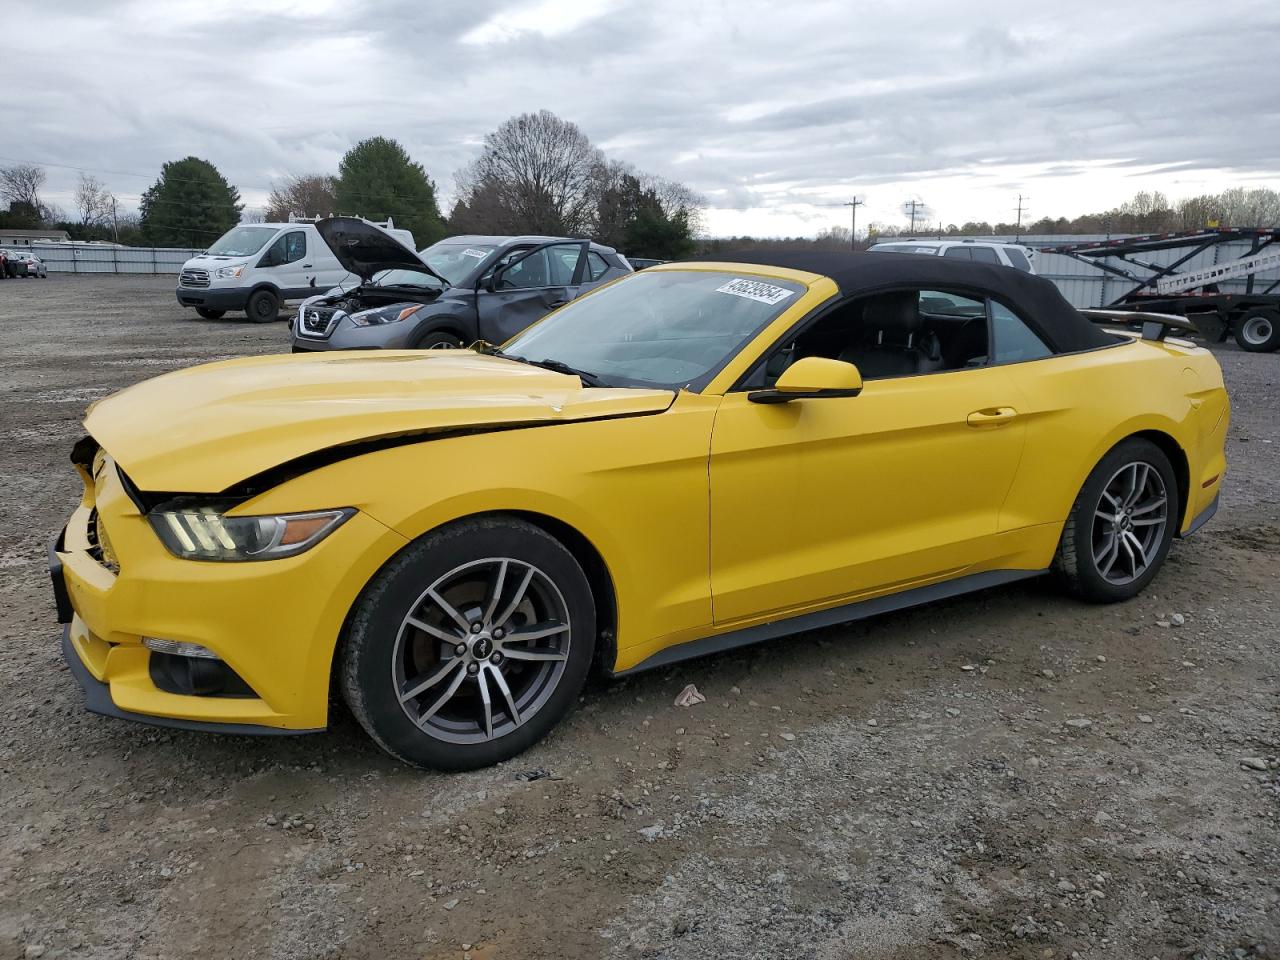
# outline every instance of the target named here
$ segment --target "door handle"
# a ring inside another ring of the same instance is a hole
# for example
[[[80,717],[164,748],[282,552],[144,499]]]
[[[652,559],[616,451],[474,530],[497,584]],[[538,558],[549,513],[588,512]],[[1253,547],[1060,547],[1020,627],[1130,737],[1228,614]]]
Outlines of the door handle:
[[[967,424],[974,427],[995,426],[1012,421],[1017,415],[1017,411],[1009,407],[988,408],[970,413],[966,419]]]
[[[308,269],[312,268],[312,264],[308,263],[301,264],[304,269]]]

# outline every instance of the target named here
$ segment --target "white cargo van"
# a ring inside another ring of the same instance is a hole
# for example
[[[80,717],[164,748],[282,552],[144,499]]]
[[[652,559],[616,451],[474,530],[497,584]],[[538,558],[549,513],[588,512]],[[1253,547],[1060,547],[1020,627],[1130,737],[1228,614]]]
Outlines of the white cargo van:
[[[217,319],[229,311],[244,311],[250,320],[266,323],[277,319],[283,304],[294,304],[336,286],[359,283],[359,279],[345,270],[316,232],[314,219],[285,223],[241,224],[228,231],[203,254],[185,262],[175,294],[181,306],[194,308],[201,317]],[[390,221],[374,224],[410,249],[416,248],[410,231],[396,228]]]
[[[922,254],[1004,265],[1035,274],[1035,251],[1021,245],[996,241],[952,240],[904,238],[878,243],[870,248],[868,252]]]

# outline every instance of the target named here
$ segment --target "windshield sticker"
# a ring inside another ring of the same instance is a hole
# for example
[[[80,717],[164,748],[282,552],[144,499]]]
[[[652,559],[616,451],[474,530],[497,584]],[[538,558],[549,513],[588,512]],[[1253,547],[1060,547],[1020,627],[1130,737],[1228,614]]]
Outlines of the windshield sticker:
[[[740,278],[736,278],[719,287],[714,291],[745,298],[770,305],[775,305],[793,295],[793,291],[768,283]]]
[[[488,254],[484,251],[472,248],[468,248],[462,251],[462,255],[479,259],[484,259]]]

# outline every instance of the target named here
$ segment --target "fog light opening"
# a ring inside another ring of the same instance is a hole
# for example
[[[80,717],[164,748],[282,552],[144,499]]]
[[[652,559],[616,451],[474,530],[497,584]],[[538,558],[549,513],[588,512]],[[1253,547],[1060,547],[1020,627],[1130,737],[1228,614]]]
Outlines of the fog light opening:
[[[177,656],[210,660],[217,660],[221,659],[215,652],[199,644],[151,637],[142,637],[142,645],[153,652]]]

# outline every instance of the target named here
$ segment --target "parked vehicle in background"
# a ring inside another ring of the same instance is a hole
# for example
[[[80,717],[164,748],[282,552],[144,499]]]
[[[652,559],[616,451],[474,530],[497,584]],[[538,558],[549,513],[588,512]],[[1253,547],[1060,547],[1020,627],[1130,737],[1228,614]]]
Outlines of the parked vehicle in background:
[[[650,258],[625,257],[624,258],[632,269],[637,271],[658,265],[669,261]]]
[[[0,280],[8,279],[8,253],[6,250],[0,249]]]
[[[908,238],[880,243],[871,247],[868,252],[922,254],[976,262],[1009,266],[1032,274],[1036,273],[1034,262],[1035,250],[1015,244],[990,241],[961,240],[957,241]]]
[[[418,253],[361,220],[331,217],[315,226],[343,267],[361,278],[355,289],[339,289],[304,301],[291,327],[292,351],[384,348],[399,349],[444,349],[460,347],[481,340],[500,344],[565,303],[602,284],[633,272],[625,259],[609,247],[579,239],[544,237],[457,236],[443,240]]]
[[[27,266],[25,261],[18,252],[10,250],[4,251],[6,276],[9,278],[18,278],[27,276]]]
[[[317,220],[286,223],[243,224],[229,230],[204,253],[185,262],[176,291],[178,302],[185,307],[192,307],[205,319],[218,319],[230,311],[243,311],[254,322],[270,322],[278,319],[282,305],[299,303],[304,299],[336,285],[357,282],[316,233]],[[381,224],[357,220],[412,247],[414,239],[409,231],[395,228],[392,221]]]
[[[27,252],[18,252],[17,257],[26,265],[26,276],[30,277],[47,278],[48,274],[47,267],[43,260],[31,253]]]

